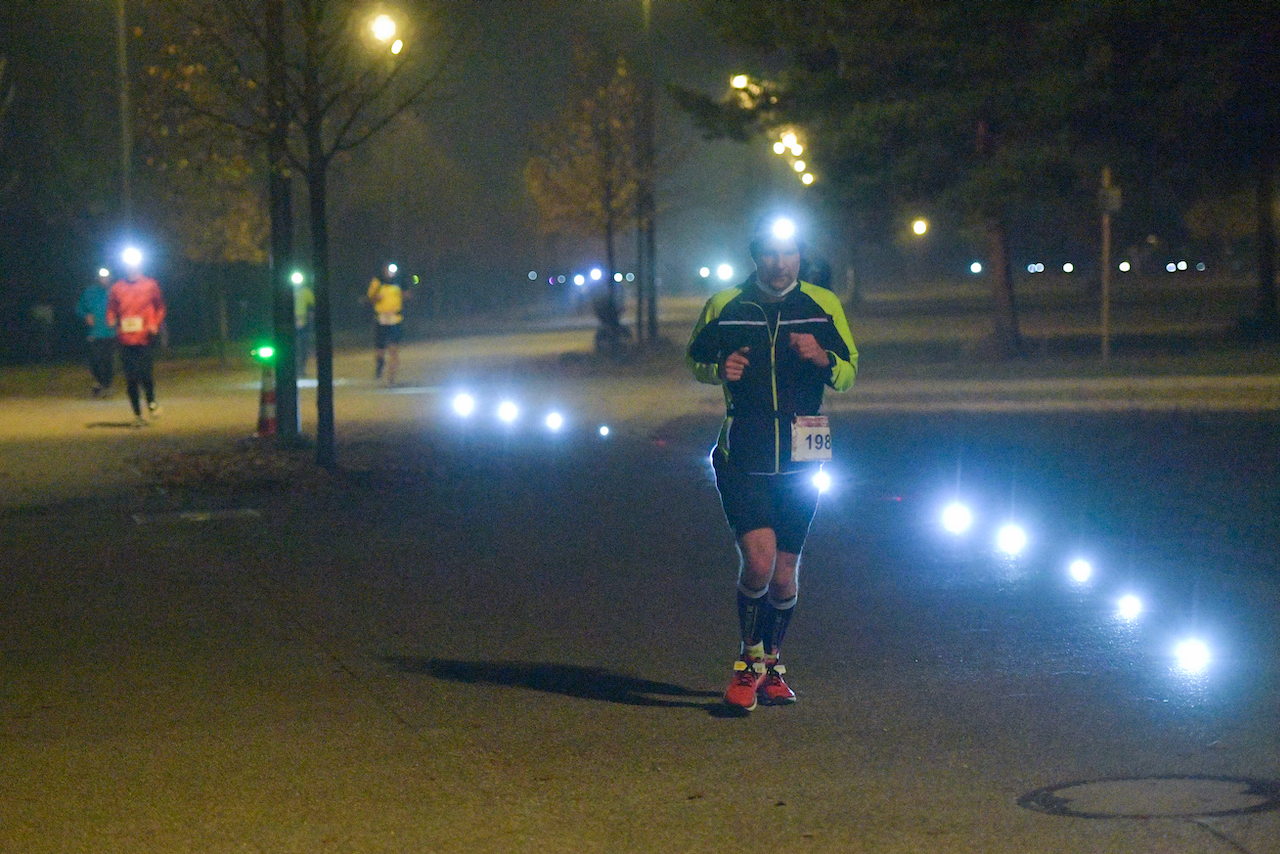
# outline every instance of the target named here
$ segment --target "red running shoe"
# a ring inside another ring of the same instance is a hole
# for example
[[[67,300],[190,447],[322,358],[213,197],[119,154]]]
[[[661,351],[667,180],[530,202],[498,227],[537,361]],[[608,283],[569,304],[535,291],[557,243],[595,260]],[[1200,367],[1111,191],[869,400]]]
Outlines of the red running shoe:
[[[765,662],[765,674],[757,689],[760,701],[767,705],[782,705],[794,703],[797,695],[788,687],[783,678],[786,671],[785,666],[775,661],[771,663]]]
[[[765,666],[763,662],[740,659],[734,663],[734,675],[724,695],[725,703],[746,712],[754,710],[757,705],[757,691],[766,677]]]

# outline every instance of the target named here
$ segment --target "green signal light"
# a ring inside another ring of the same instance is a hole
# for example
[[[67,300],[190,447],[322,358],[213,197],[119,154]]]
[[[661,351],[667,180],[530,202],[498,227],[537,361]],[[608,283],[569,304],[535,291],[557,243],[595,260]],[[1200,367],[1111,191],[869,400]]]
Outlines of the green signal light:
[[[262,345],[251,351],[251,355],[256,359],[263,362],[269,362],[274,359],[276,352],[275,348],[270,345]]]

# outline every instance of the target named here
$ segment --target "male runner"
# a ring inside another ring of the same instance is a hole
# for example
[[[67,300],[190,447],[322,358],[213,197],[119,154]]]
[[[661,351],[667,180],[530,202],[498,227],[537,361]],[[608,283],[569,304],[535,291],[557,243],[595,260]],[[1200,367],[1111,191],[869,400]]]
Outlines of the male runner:
[[[839,300],[832,292],[798,280],[802,245],[791,220],[769,216],[758,223],[749,249],[757,271],[742,285],[719,292],[708,301],[694,329],[687,350],[687,362],[698,381],[723,385],[727,411],[712,458],[725,517],[735,537],[740,556],[737,598],[741,646],[724,702],[744,712],[754,710],[758,700],[767,704],[794,703],[796,696],[783,679],[785,668],[779,663],[780,649],[797,600],[799,559],[819,498],[812,476],[830,456],[831,438],[825,417],[818,417],[825,387],[844,392],[853,384],[858,356]]]

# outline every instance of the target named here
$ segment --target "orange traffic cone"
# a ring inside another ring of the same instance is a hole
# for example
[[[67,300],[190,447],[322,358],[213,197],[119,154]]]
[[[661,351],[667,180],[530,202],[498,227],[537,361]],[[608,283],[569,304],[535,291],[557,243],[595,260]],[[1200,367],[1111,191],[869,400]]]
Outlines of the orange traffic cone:
[[[263,365],[263,375],[261,385],[259,415],[256,436],[260,438],[275,435],[277,430],[276,393],[274,367],[268,363]]]

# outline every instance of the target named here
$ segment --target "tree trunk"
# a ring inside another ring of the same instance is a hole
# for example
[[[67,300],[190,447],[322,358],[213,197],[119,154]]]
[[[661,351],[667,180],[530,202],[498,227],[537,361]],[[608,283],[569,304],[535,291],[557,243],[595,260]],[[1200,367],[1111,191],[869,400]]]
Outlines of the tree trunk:
[[[313,277],[314,282],[317,384],[317,416],[316,461],[321,467],[332,469],[337,467],[333,391],[333,349],[330,290],[328,263],[326,197],[327,164],[318,149],[310,154],[312,167],[307,173],[309,198]],[[316,143],[320,141],[316,130]]]
[[[295,352],[294,294],[290,280],[293,264],[292,182],[287,173],[286,157],[288,118],[285,89],[283,0],[269,0],[265,6],[268,83],[268,102],[270,133],[268,138],[270,239],[270,286],[275,363],[277,419],[277,442],[287,446],[298,443],[300,429]]]
[[[1274,182],[1275,178],[1275,158],[1269,150],[1264,148],[1258,169],[1257,182],[1256,237],[1258,247],[1258,273],[1259,281],[1257,313],[1258,332],[1270,338],[1280,332],[1280,310],[1277,305],[1275,258]]]
[[[997,355],[1001,358],[1014,358],[1022,354],[1022,343],[1020,337],[1014,289],[1008,252],[1008,242],[1005,224],[1001,218],[988,221],[988,233],[993,303],[993,344]]]

